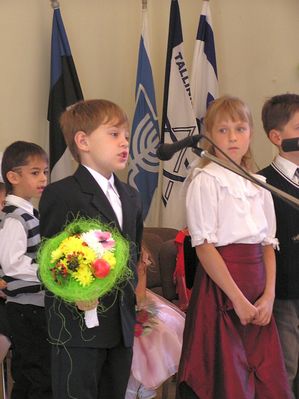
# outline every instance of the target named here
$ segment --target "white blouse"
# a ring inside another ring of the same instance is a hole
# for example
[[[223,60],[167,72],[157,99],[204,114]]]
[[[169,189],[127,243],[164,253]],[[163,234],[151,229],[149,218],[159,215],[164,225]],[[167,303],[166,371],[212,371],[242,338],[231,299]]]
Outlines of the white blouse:
[[[214,163],[210,163],[204,169],[196,169],[195,175],[188,188],[186,201],[187,213],[187,224],[191,237],[193,246],[201,245],[206,240],[216,246],[222,246],[234,243],[261,243],[264,245],[272,244],[274,248],[278,246],[278,241],[275,237],[276,229],[276,222],[272,197],[270,192],[256,185],[236,174]],[[265,181],[265,177],[258,175],[252,175],[259,179]]]

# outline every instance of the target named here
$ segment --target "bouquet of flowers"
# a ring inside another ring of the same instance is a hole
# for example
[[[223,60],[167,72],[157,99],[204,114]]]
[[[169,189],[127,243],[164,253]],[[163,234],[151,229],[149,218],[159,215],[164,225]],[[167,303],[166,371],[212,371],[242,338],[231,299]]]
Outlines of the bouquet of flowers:
[[[153,301],[147,304],[147,305],[137,308],[136,313],[136,322],[134,328],[134,333],[135,337],[140,337],[140,336],[149,334],[157,323],[157,318],[158,310],[156,305]]]
[[[132,273],[128,267],[129,253],[129,244],[119,232],[93,219],[78,219],[66,226],[65,230],[54,237],[43,241],[38,253],[39,275],[46,288],[57,296],[68,302],[87,301],[91,301],[101,297],[110,291],[119,287],[120,283],[130,277]]]

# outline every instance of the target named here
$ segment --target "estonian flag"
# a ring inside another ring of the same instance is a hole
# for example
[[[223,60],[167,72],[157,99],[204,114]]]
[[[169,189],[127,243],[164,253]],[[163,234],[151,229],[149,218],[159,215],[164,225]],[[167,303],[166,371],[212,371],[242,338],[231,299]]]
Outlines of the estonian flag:
[[[179,5],[177,0],[171,0],[168,45],[166,63],[164,95],[162,125],[162,135],[161,139],[162,143],[172,143],[198,133],[197,123],[191,101],[191,92],[186,64],[185,63],[183,51],[183,39],[181,25]],[[195,157],[190,148],[185,148],[174,155],[171,160],[163,163],[162,196],[162,200],[161,223],[163,227],[170,227],[181,229],[186,226],[185,203],[185,189],[183,183],[187,175],[190,164]]]
[[[149,54],[148,35],[147,8],[144,5],[143,12],[143,16],[142,33],[140,41],[135,96],[136,104],[132,127],[130,146],[130,152],[128,176],[128,183],[140,192],[143,202],[143,216],[145,220],[151,224],[150,218],[154,218],[153,212],[158,208],[151,207],[156,189],[158,184],[159,168],[159,161],[157,157],[156,152],[160,140],[154,87],[152,71]]]
[[[191,86],[193,105],[196,117],[202,124],[202,121],[209,103],[218,97],[218,87],[217,70],[215,49],[209,1],[204,1],[199,23],[194,51],[191,78]]]
[[[59,125],[59,120],[61,113],[65,110],[67,106],[71,105],[76,102],[83,99],[83,96],[65,30],[59,8],[55,8],[53,16],[51,51],[51,83],[48,110],[49,132],[50,165],[51,177],[51,182],[56,181],[73,173],[73,164],[70,152],[67,148],[62,132]]]

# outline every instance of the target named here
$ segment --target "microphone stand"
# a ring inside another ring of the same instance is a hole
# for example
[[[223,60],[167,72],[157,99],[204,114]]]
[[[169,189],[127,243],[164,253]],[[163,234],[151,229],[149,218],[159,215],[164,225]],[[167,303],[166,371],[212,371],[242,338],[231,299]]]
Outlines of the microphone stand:
[[[192,146],[192,151],[197,155],[202,158],[208,159],[213,162],[239,175],[255,184],[264,188],[271,192],[274,195],[280,198],[286,202],[297,210],[299,210],[299,199],[275,187],[256,178],[250,174],[243,171],[241,167],[240,169],[235,166],[230,165],[229,163],[224,160],[222,160],[211,154],[207,151],[200,148],[196,146]]]

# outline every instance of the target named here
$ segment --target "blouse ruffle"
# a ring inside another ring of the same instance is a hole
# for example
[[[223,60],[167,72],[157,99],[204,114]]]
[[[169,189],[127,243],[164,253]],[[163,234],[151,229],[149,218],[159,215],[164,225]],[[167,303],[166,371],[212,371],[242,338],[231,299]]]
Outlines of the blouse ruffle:
[[[253,184],[248,180],[228,170],[213,163],[209,163],[204,169],[199,168],[195,168],[193,178],[197,175],[202,172],[206,173],[211,176],[215,178],[220,187],[227,189],[229,194],[236,198],[244,198],[244,194],[247,197],[252,197],[260,195],[261,188],[258,186]],[[255,178],[263,182],[266,182],[266,178],[263,176],[255,174],[250,174]]]
[[[217,246],[226,245],[232,243],[262,243],[262,245],[272,245],[274,248],[278,248],[278,240],[275,238],[276,226],[274,207],[271,193],[236,174],[214,163],[210,163],[204,169],[196,168],[193,172],[193,178],[189,186],[187,196],[187,211],[188,227],[191,234],[193,246],[201,245],[206,241]],[[254,177],[265,182],[266,179],[262,176],[253,174]]]

